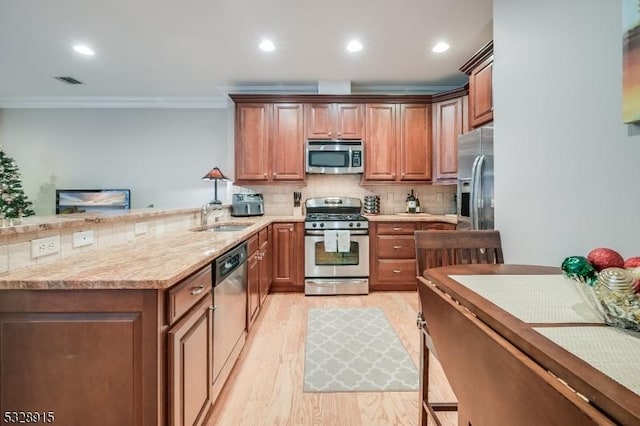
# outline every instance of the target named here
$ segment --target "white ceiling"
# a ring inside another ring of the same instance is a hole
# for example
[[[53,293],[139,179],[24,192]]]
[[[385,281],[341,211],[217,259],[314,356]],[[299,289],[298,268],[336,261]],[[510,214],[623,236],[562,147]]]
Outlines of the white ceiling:
[[[458,69],[469,57],[492,38],[492,0],[106,0],[0,0],[0,107],[20,106],[72,101],[89,103],[164,102],[179,101],[206,104],[224,99],[228,92],[259,91],[317,92],[317,81],[352,81],[354,92],[432,92],[464,84],[467,79]],[[360,38],[365,48],[357,54],[349,54],[344,47],[350,38]],[[270,54],[258,50],[257,45],[263,37],[271,37],[278,48]],[[70,48],[77,43],[87,44],[97,52],[94,57],[83,57]],[[444,54],[433,54],[430,49],[439,40],[447,40],[452,48]],[[71,76],[86,84],[71,87],[56,80],[53,76]]]

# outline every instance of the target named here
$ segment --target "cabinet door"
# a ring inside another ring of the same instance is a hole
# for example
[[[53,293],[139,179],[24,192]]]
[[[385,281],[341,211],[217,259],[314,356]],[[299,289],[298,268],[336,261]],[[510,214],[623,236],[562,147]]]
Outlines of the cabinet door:
[[[396,119],[396,106],[393,104],[366,104],[365,159],[365,180],[388,181],[396,180],[397,159],[396,142],[397,138]]]
[[[306,135],[309,139],[333,139],[333,123],[332,104],[328,103],[314,103],[312,104],[306,104],[305,111]]]
[[[170,424],[177,425],[201,425],[212,403],[212,389],[213,319],[211,307],[212,301],[210,294],[194,307],[190,313],[169,330],[168,335],[169,390]]]
[[[303,104],[273,104],[273,132],[271,140],[272,152],[272,180],[304,180],[305,175],[304,170],[304,147]]]
[[[269,120],[271,104],[238,104],[236,107],[236,142],[235,146],[236,180],[266,181],[270,178],[269,137]]]
[[[440,102],[435,104],[435,159],[436,179],[442,180],[453,179],[457,179],[458,160],[457,162],[458,150],[457,138],[462,133],[463,117],[463,98],[458,98]]]
[[[400,180],[418,180],[423,181],[432,179],[431,129],[430,105],[420,105],[404,104],[399,106],[400,110],[400,131],[399,142],[400,164]]]
[[[247,320],[247,330],[248,332],[257,316],[259,307],[259,290],[260,282],[259,259],[259,250],[256,250],[254,253],[250,254],[247,263]]]
[[[470,123],[473,128],[478,127],[493,120],[492,85],[492,78],[493,56],[491,56],[476,67],[471,73],[469,77],[469,93]]]
[[[270,238],[271,230],[271,226],[267,227],[259,232],[260,244],[260,283],[259,287],[260,303],[261,307],[263,305],[269,292],[272,278],[272,250],[271,248],[272,244]]]
[[[334,132],[338,139],[363,139],[363,123],[362,104],[336,104],[334,109],[335,113],[335,123]]]
[[[303,289],[302,279],[304,274],[303,267],[304,252],[303,227],[303,223],[274,223],[273,228],[273,279],[272,284],[275,289],[283,291],[299,291]]]

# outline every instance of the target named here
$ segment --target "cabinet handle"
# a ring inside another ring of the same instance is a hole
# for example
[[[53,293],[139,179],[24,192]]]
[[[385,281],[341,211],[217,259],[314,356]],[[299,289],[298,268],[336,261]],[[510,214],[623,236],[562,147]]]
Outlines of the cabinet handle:
[[[341,132],[337,132],[339,133],[336,135],[341,136]]]
[[[393,246],[393,249],[397,249],[395,250],[400,249],[404,246]]]
[[[262,175],[266,178],[267,177],[267,173],[266,172]]]
[[[217,309],[217,305],[212,305],[214,306],[210,306],[208,309],[208,310],[213,312],[214,311]]]
[[[401,270],[394,269],[393,272],[395,274],[401,273]]]
[[[327,134],[330,138],[332,135],[332,133],[330,132]]]
[[[399,231],[402,229],[398,227],[394,227],[393,230],[395,231]]]
[[[205,287],[203,286],[205,285],[200,285],[200,286],[192,288],[189,293],[193,296],[197,295],[203,292]]]

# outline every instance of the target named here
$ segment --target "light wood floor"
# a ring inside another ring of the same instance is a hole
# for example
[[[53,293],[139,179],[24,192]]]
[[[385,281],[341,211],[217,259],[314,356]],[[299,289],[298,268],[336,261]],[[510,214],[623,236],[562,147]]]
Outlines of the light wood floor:
[[[287,294],[277,293],[269,296],[233,371],[215,406],[208,426],[230,425],[339,425],[343,426],[398,425],[417,425],[419,416],[418,392],[318,393],[303,393],[304,356],[307,313],[310,307],[381,307],[417,366],[419,366],[419,333],[415,325],[418,303],[417,292],[378,292],[363,296],[305,296],[301,294]],[[430,399],[436,401],[451,401],[455,399],[436,361],[432,359],[431,393]],[[443,413],[441,419],[446,425],[454,425],[458,422],[454,413]]]

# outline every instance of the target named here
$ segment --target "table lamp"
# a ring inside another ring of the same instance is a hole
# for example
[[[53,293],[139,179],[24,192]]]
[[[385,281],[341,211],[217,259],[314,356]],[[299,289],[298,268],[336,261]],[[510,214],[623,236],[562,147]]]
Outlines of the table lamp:
[[[218,167],[215,167],[209,171],[202,179],[205,180],[214,180],[214,199],[209,204],[215,204],[219,205],[223,203],[218,199],[217,190],[217,183],[220,179],[225,181],[229,180],[221,171]]]

